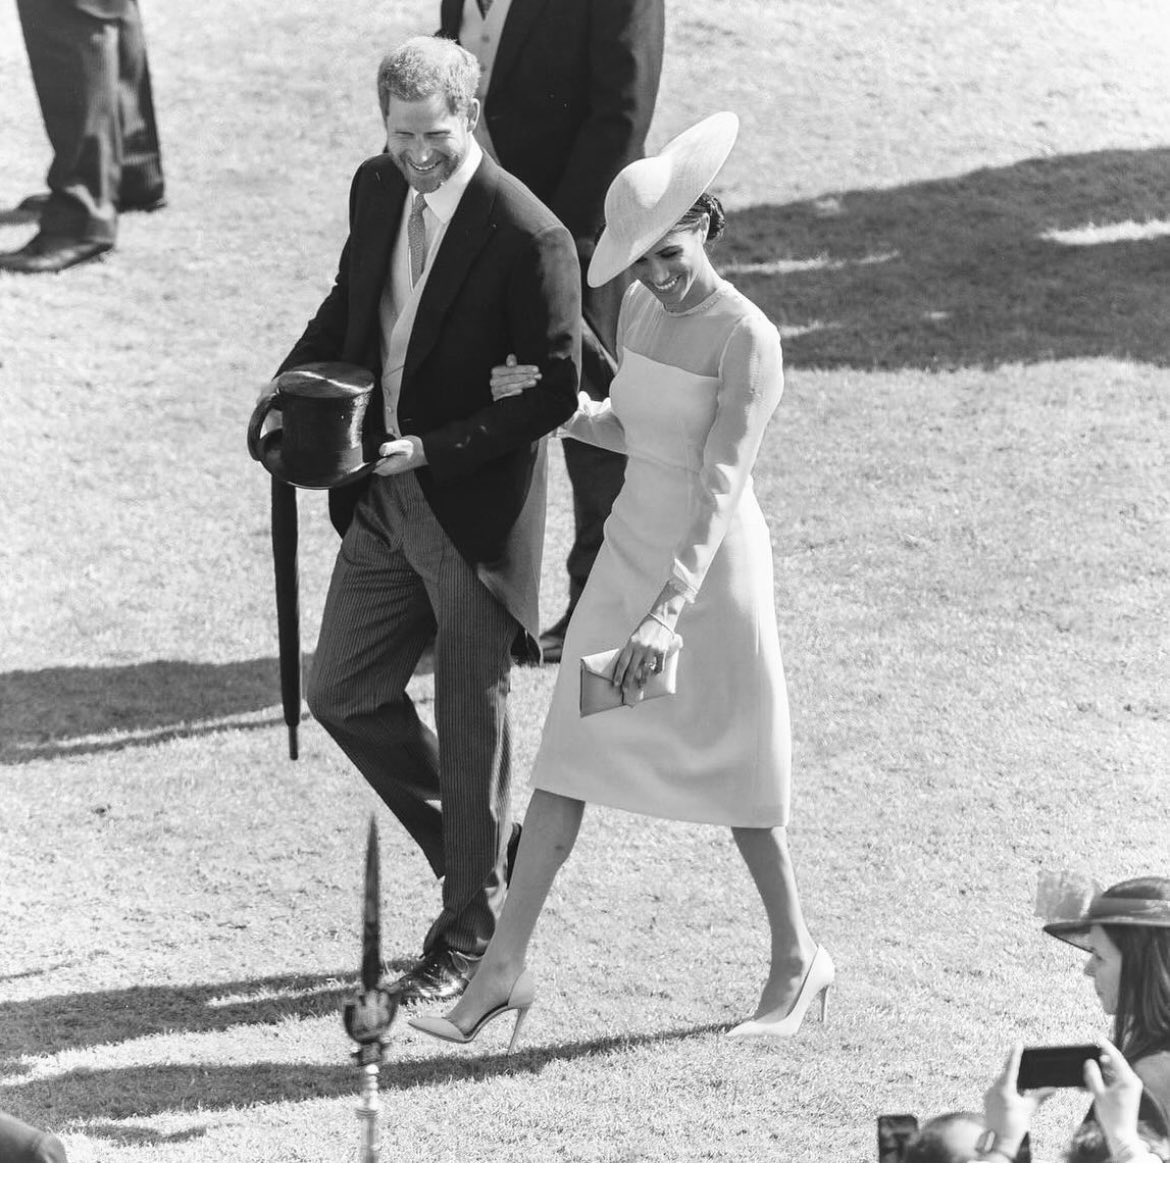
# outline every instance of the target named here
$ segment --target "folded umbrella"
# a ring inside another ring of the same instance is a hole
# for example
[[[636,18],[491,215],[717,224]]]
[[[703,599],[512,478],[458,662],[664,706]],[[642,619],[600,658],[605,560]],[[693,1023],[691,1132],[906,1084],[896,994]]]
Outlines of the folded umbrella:
[[[271,482],[271,531],[275,581],[281,693],[284,718],[288,730],[289,758],[298,759],[298,728],[301,715],[302,691],[298,562],[298,516],[296,488],[274,477]]]

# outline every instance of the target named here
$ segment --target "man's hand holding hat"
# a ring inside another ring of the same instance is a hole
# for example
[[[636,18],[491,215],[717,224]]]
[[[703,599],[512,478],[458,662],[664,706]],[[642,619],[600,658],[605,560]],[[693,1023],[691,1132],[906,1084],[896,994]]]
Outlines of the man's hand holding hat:
[[[384,458],[379,460],[373,469],[373,474],[380,476],[395,476],[426,465],[427,461],[421,439],[414,435],[388,441],[380,445],[378,454]]]

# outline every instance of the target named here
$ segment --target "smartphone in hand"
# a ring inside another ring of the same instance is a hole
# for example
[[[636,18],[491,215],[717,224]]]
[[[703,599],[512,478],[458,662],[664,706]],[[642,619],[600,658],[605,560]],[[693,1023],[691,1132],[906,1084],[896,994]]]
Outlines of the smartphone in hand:
[[[1084,1088],[1084,1063],[1092,1059],[1100,1064],[1101,1050],[1095,1043],[1059,1046],[1029,1047],[1022,1051],[1017,1078],[1017,1086],[1020,1091],[1049,1087],[1064,1088]]]

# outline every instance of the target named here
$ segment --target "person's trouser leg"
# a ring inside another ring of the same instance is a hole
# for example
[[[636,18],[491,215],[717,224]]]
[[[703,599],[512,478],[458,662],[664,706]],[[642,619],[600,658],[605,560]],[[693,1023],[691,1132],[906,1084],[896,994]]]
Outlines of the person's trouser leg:
[[[51,193],[41,216],[40,232],[99,242],[114,243],[117,220],[115,202],[119,191],[122,149],[117,96],[118,59],[117,22],[98,19],[57,0],[18,0],[18,10],[43,119],[54,156],[46,179]]]
[[[503,897],[506,847],[510,834],[508,696],[512,646],[518,625],[480,582],[473,568],[458,554],[426,504],[416,479],[410,475],[375,480],[359,507],[341,547],[327,601],[309,685],[309,707],[416,840],[443,883],[443,911],[426,936],[424,952],[446,947],[475,957],[489,942]],[[404,689],[430,636],[435,635],[435,710],[438,738],[420,721]]]
[[[575,534],[566,563],[569,579],[569,595],[568,612],[572,612],[583,590],[603,540],[605,523],[624,481],[626,456],[565,437],[562,442],[565,464],[572,490]]]
[[[143,203],[160,197],[164,186],[158,132],[141,16],[137,3],[131,0],[126,15],[119,23],[118,49],[119,71],[119,111],[123,141],[122,173],[119,200],[123,203]]]
[[[424,951],[443,945],[471,954],[481,954],[490,940],[504,899],[507,843],[512,834],[510,811],[511,744],[509,702],[512,649],[519,625],[480,581],[474,568],[461,557],[435,521],[444,552],[438,577],[427,575],[428,588],[438,625],[434,648],[435,714],[441,758],[440,785],[446,870],[443,885],[443,910],[426,937]]]
[[[307,706],[416,841],[437,876],[444,874],[441,812],[436,804],[439,796],[439,758],[436,737],[419,718],[406,689],[424,645],[435,626],[424,584],[399,548],[384,541],[367,500],[360,503],[339,550],[324,607],[319,638],[306,689]]]

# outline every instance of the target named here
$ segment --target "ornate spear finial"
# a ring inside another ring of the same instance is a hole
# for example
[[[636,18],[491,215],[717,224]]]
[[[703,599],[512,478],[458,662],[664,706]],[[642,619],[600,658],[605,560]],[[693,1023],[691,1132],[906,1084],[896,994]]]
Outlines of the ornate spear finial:
[[[378,986],[381,969],[380,932],[379,850],[376,819],[371,815],[367,848],[362,924],[361,992],[345,1003],[343,1016],[346,1032],[359,1046],[352,1056],[362,1072],[361,1101],[356,1109],[361,1127],[361,1162],[374,1164],[379,1160],[380,1144],[378,1074],[391,1027],[397,1012],[398,998]]]

